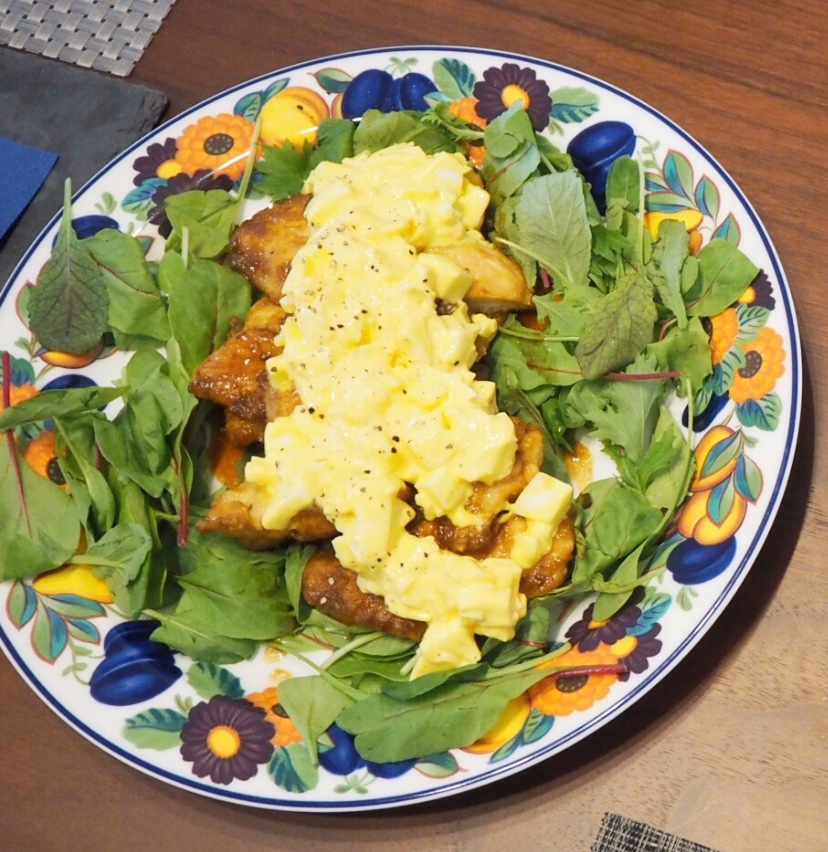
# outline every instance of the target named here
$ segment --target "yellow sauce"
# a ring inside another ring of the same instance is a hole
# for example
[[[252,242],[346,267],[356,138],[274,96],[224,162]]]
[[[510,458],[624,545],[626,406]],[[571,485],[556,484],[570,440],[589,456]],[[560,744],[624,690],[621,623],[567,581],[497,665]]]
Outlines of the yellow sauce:
[[[528,518],[527,531],[517,538],[510,558],[477,559],[441,550],[432,538],[415,537],[404,530],[415,511],[398,496],[407,482],[416,488],[416,501],[427,518],[446,516],[459,526],[490,520],[470,513],[465,506],[474,482],[492,483],[511,473],[517,445],[513,423],[495,408],[493,383],[477,381],[471,369],[478,356],[476,341],[493,337],[497,323],[483,315],[470,315],[462,299],[471,282],[469,274],[447,258],[428,252],[431,247],[482,239],[480,230],[489,195],[469,179],[470,166],[460,154],[426,155],[414,145],[399,145],[337,164],[320,163],[303,190],[314,195],[306,212],[312,236],[294,260],[281,303],[289,315],[276,341],[284,350],[267,364],[274,384],[295,386],[303,405],[266,426],[264,456],[250,460],[245,478],[265,490],[264,527],[282,529],[298,511],[316,504],[339,530],[332,544],[340,563],[357,573],[361,590],[381,595],[394,614],[428,623],[411,676],[472,663],[480,658],[474,634],[509,640],[527,605],[518,588],[521,572],[546,552],[571,499],[570,487],[539,473],[514,505],[501,507],[504,519],[514,512]],[[451,313],[438,312],[436,299],[455,305]]]

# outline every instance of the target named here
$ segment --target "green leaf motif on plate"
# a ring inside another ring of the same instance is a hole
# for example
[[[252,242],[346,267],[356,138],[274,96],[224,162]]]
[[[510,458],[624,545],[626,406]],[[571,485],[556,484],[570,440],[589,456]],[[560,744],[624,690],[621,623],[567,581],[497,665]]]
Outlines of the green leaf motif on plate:
[[[472,94],[476,81],[476,76],[470,67],[460,60],[445,58],[435,62],[432,67],[434,80],[440,91],[451,100],[458,100]]]
[[[7,612],[12,622],[17,628],[21,628],[27,624],[35,614],[37,605],[37,596],[30,585],[17,580],[12,585],[7,604]]]
[[[666,181],[674,193],[689,202],[694,198],[694,179],[693,168],[686,156],[672,149],[665,158],[663,170]]]
[[[446,778],[457,773],[460,768],[456,758],[450,751],[428,756],[418,760],[415,766],[416,770],[425,776],[431,778]]]
[[[216,695],[220,695],[235,699],[242,698],[244,694],[244,690],[238,677],[232,674],[226,669],[213,663],[197,662],[188,669],[187,680],[199,695],[208,700]]]
[[[550,119],[564,123],[575,123],[582,122],[596,113],[599,109],[599,97],[594,93],[586,89],[578,87],[562,87],[551,92],[552,107],[550,113]]]
[[[343,93],[353,78],[351,74],[340,69],[336,68],[325,68],[314,73],[313,76],[322,89],[330,94]]]
[[[759,428],[764,431],[774,431],[778,426],[783,408],[782,400],[777,393],[773,392],[768,394],[759,400],[750,400],[737,406],[736,411],[739,421],[746,426]]]
[[[268,773],[276,785],[289,792],[304,793],[317,787],[319,770],[313,762],[310,752],[304,743],[293,743],[287,746],[276,748],[268,765]]]
[[[255,122],[261,109],[263,101],[261,92],[254,92],[243,97],[236,103],[233,109],[234,114],[242,117],[251,122]]]
[[[152,708],[126,720],[123,732],[124,737],[136,747],[158,750],[166,750],[180,746],[180,733],[187,720],[186,716],[174,710],[167,709]]]

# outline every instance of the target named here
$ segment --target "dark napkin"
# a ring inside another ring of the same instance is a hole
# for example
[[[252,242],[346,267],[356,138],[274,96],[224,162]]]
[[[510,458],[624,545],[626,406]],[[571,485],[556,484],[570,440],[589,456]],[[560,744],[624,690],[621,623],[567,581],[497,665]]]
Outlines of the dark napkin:
[[[0,137],[56,154],[59,159],[33,200],[0,246],[0,288],[4,285],[16,265],[41,231],[62,206],[64,180],[70,176],[74,192],[124,149],[157,125],[167,104],[167,96],[148,88],[58,61],[0,46]]]
[[[713,849],[659,830],[648,825],[613,813],[605,813],[598,837],[591,848],[591,852],[716,852]]]

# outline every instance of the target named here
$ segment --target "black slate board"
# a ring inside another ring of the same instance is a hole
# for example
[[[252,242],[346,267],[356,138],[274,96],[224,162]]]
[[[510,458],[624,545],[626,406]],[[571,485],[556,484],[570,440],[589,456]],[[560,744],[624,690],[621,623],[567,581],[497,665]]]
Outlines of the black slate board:
[[[151,89],[58,61],[0,46],[0,137],[56,153],[60,158],[37,195],[0,246],[0,286],[4,285],[17,264],[41,231],[62,206],[64,180],[70,176],[74,192],[112,159],[158,124],[168,102],[165,95]]]

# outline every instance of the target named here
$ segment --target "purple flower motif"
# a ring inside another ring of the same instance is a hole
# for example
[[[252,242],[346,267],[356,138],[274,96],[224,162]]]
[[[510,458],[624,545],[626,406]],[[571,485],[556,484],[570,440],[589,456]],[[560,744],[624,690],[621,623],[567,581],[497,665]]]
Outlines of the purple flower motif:
[[[740,301],[751,306],[758,306],[763,307],[769,310],[773,310],[776,304],[775,299],[772,294],[773,288],[771,283],[767,275],[764,271],[760,271],[745,294]]]
[[[153,195],[154,206],[148,216],[148,221],[157,226],[160,234],[165,238],[169,237],[172,230],[172,226],[166,214],[164,201],[169,197],[192,190],[232,189],[233,181],[225,175],[214,176],[213,172],[209,170],[200,170],[191,176],[184,173],[178,174],[168,180],[166,184],[159,186]]]
[[[635,642],[633,649],[618,660],[626,665],[627,671],[620,674],[618,680],[625,681],[629,679],[630,674],[642,674],[649,666],[649,658],[655,657],[661,652],[662,646],[661,640],[657,638],[662,626],[656,623],[650,630],[643,634],[634,636]]]
[[[228,785],[235,779],[246,780],[257,774],[259,765],[269,762],[274,750],[271,739],[274,735],[273,725],[265,719],[264,712],[247,701],[223,696],[215,696],[207,702],[201,702],[193,707],[181,732],[181,755],[184,760],[193,763],[193,773],[199,777],[209,776],[214,783]]]
[[[635,626],[641,616],[641,610],[636,604],[643,598],[643,590],[639,588],[633,592],[632,597],[625,607],[608,620],[604,622],[593,622],[592,617],[594,608],[592,604],[586,609],[582,618],[570,627],[566,634],[566,638],[576,647],[583,652],[595,650],[601,643],[612,645],[626,635],[631,628]]]
[[[538,80],[533,69],[519,67],[513,63],[506,63],[500,68],[490,68],[483,73],[483,80],[475,85],[473,92],[478,101],[476,109],[478,115],[488,120],[492,120],[504,112],[517,101],[521,101],[535,130],[541,131],[548,125],[552,101],[549,95],[549,87],[545,82]]]
[[[147,180],[154,178],[167,178],[171,176],[165,173],[165,167],[176,159],[177,147],[176,140],[168,137],[163,143],[152,143],[148,147],[145,155],[138,158],[132,163],[137,175],[133,178],[133,182],[137,187]]]

